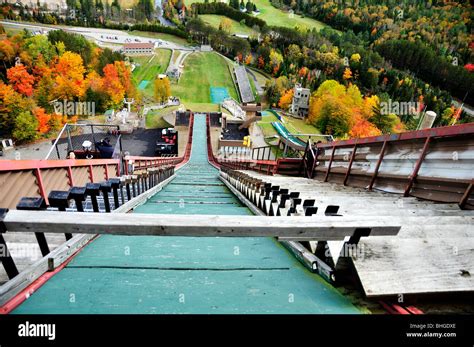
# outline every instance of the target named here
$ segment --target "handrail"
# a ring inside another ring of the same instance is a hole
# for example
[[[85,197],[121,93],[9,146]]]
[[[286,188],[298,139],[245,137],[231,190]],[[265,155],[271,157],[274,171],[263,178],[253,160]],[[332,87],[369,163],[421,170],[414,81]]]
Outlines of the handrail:
[[[50,158],[49,157],[54,149],[58,143],[63,133],[67,128],[68,127],[68,123],[66,123],[63,127],[53,143],[50,149],[44,159],[46,160]]]
[[[112,177],[120,176],[120,159],[67,159],[65,160],[4,160],[0,161],[0,192],[0,206],[7,208],[14,208],[21,197],[30,196],[41,196],[48,204],[48,195],[53,190],[61,190],[79,184],[99,182],[106,180]],[[112,171],[110,165],[114,168]]]
[[[320,143],[315,146],[317,166],[314,172],[316,179],[363,188],[370,190],[376,189],[393,193],[400,193],[406,196],[413,196],[434,201],[458,203],[460,207],[473,208],[472,199],[472,191],[470,187],[473,182],[472,172],[473,168],[472,151],[474,143],[474,122],[452,126],[427,129],[396,134],[386,135],[326,143]]]
[[[341,140],[328,143],[320,143],[316,146],[320,148],[352,146],[356,143],[361,144],[379,143],[406,140],[421,139],[429,137],[433,138],[438,137],[452,136],[474,134],[474,122],[464,124],[419,130],[405,132],[397,134],[389,134],[378,136],[359,138],[355,138],[347,140]]]
[[[129,174],[128,169],[128,164],[131,160],[133,164],[137,163],[138,165],[133,169],[139,169],[157,167],[168,164],[175,165],[179,168],[186,163],[189,159],[191,154],[192,142],[192,137],[194,121],[194,116],[192,113],[189,120],[189,128],[188,140],[186,146],[185,151],[183,155],[179,157],[158,157],[136,156],[127,156],[123,159],[126,161],[125,170],[125,174]]]
[[[40,160],[0,160],[0,172],[7,171],[27,170],[40,169],[52,169],[59,168],[78,167],[108,165],[120,165],[120,159],[76,159],[54,160],[48,160],[42,159]]]

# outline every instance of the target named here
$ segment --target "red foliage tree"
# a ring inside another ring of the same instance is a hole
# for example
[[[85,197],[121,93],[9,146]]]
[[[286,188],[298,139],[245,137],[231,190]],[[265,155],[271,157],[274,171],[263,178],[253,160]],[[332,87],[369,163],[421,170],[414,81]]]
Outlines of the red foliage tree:
[[[10,83],[16,91],[24,95],[29,97],[33,94],[33,90],[34,78],[31,74],[29,74],[25,66],[21,64],[19,64],[7,70],[7,77]]]

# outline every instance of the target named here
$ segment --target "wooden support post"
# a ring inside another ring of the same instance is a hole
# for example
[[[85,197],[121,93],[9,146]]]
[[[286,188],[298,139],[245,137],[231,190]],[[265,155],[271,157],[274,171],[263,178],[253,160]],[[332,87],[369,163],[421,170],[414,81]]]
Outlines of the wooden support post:
[[[39,193],[43,198],[47,206],[48,204],[49,206],[48,198],[44,185],[42,178],[41,172],[39,168],[38,168],[36,169],[35,170],[35,174],[37,181],[39,192]]]
[[[72,170],[71,166],[68,166],[67,170],[68,182],[69,187],[73,187],[74,185],[74,181],[73,177]]]
[[[353,164],[354,159],[356,154],[357,148],[357,143],[355,143],[353,149],[352,154],[350,159],[343,183],[344,186],[347,185],[347,182],[350,175],[351,168]]]
[[[108,180],[109,178],[108,165],[106,164],[104,164],[104,174],[105,180]]]
[[[372,190],[374,184],[378,174],[379,170],[380,167],[385,154],[388,143],[387,141],[384,141],[382,147],[381,151],[380,151],[378,160],[377,161],[376,166],[369,185],[368,188],[368,190]]]
[[[467,187],[459,203],[459,207],[463,210],[472,192],[474,187],[473,182],[471,182]]]
[[[2,234],[6,232],[7,230],[3,222],[4,218],[9,211],[6,209],[0,209],[0,246],[1,250],[0,255],[0,259],[3,265],[9,279],[11,279],[19,274],[18,270],[15,264],[13,259],[10,254],[6,243],[4,239]]]
[[[416,164],[413,172],[409,179],[409,181],[405,189],[404,194],[405,197],[409,196],[410,191],[418,174],[419,170],[426,155],[429,145],[431,138],[432,137],[428,136],[425,141],[422,151],[418,160]]]
[[[89,165],[89,179],[91,183],[94,183],[94,180],[93,169],[92,165]]]
[[[336,148],[333,144],[333,147],[330,159],[326,173],[324,180],[324,182],[327,182],[329,177],[330,171],[332,164]]]

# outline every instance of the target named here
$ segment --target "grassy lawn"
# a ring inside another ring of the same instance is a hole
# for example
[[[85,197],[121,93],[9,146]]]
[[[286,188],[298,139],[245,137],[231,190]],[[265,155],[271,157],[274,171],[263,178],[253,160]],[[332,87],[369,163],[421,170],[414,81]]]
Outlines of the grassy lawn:
[[[163,116],[170,114],[177,109],[178,109],[178,106],[174,106],[170,107],[158,110],[151,110],[147,113],[146,118],[146,123],[145,121],[146,127],[147,129],[156,128],[161,128],[170,127],[171,125],[163,119]]]
[[[274,128],[271,123],[274,122],[278,121],[277,117],[274,115],[268,112],[264,112],[262,115],[262,120],[257,123],[258,125],[261,129],[265,137],[267,137],[272,136],[277,134],[276,130]]]
[[[8,26],[5,25],[4,28],[7,34],[11,35],[13,36],[23,32],[24,31],[23,29],[11,26],[12,27]]]
[[[270,0],[252,0],[260,11],[260,13],[257,17],[262,19],[267,22],[267,25],[272,26],[281,26],[293,28],[296,26],[303,27],[310,29],[315,28],[319,30],[325,26],[326,24],[308,17],[303,17],[298,15],[294,15],[293,18],[290,18],[288,13],[276,8],[271,5]],[[193,3],[200,2],[204,2],[204,0],[189,0],[186,2],[189,7]]]
[[[186,39],[173,35],[165,33],[146,32],[140,31],[131,31],[130,33],[133,35],[149,38],[160,39],[166,41],[172,42],[181,45],[186,46],[190,46]]]
[[[220,112],[220,105],[216,104],[208,103],[199,103],[185,102],[184,105],[186,109],[189,109],[195,112]]]
[[[238,34],[247,35],[249,36],[256,35],[256,32],[246,25],[243,25],[238,22],[234,20],[230,19],[232,23],[232,25],[230,31],[231,34]],[[226,18],[225,16],[217,15],[205,14],[207,15],[200,15],[199,17],[206,23],[216,28],[219,28],[220,22],[221,24],[222,19]]]
[[[290,133],[297,134],[295,133],[310,134],[320,134],[321,132],[315,127],[304,120],[291,117],[284,116],[283,118],[285,122],[284,125],[288,129]],[[258,124],[262,130],[265,136],[271,136],[277,134],[271,123],[278,121],[277,117],[270,113],[266,112],[262,115],[262,120]],[[297,136],[304,141],[307,141],[308,136]]]
[[[171,57],[171,50],[167,49],[157,49],[154,57],[150,56],[143,56],[133,57],[134,62],[141,65],[137,66],[133,72],[133,77],[136,84],[139,85],[141,81],[145,80],[150,82],[143,91],[146,95],[151,96],[154,94],[154,82],[156,75],[165,72],[169,64]]]
[[[184,70],[178,84],[172,84],[172,94],[180,98],[182,103],[186,104],[191,103],[204,103],[211,104],[210,91],[210,87],[226,87],[231,97],[238,99],[236,91],[229,70],[227,61],[217,54],[212,52],[200,52],[189,55],[184,62]]]
[[[321,133],[317,128],[310,124],[306,123],[306,121],[302,119],[300,119],[289,117],[284,117],[285,123],[285,125],[290,132],[291,133],[315,134],[319,134]],[[307,140],[308,136],[299,136],[302,140]]]

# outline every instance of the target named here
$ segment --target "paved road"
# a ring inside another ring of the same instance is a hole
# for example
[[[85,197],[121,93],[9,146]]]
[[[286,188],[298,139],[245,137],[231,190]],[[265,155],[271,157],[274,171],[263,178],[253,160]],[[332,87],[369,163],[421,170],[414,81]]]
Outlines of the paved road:
[[[151,38],[143,38],[145,37],[130,34],[125,31],[108,29],[78,27],[57,25],[53,27],[39,24],[13,22],[9,21],[0,21],[1,24],[5,27],[14,27],[16,28],[47,32],[51,30],[57,30],[61,29],[69,32],[73,32],[84,36],[95,41],[99,46],[112,48],[113,49],[119,49],[122,44],[129,42],[151,42],[156,44],[160,48],[177,49],[191,51],[192,48],[180,45],[172,42]]]

